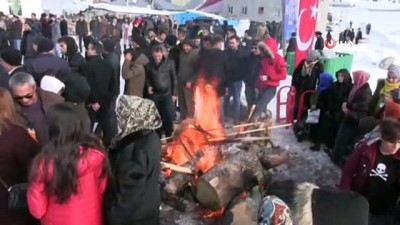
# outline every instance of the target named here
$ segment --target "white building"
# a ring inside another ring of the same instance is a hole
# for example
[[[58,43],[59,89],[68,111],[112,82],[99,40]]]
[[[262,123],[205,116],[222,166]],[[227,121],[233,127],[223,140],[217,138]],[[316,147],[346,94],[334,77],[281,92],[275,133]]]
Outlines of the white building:
[[[253,21],[263,22],[270,21],[282,21],[282,0],[224,0],[223,13],[222,11],[221,15],[229,18],[246,19],[244,18],[249,19]]]

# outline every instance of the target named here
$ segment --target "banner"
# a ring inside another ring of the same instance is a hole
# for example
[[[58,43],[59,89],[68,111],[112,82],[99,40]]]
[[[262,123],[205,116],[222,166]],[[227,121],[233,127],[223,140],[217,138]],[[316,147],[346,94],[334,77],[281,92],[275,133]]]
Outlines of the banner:
[[[318,6],[319,0],[300,0],[299,11],[297,23],[296,49],[295,56],[295,65],[297,66],[301,61],[307,57],[307,52],[313,48],[315,33],[318,15]]]
[[[296,32],[297,17],[298,7],[298,3],[297,5],[298,0],[285,0],[285,4],[284,6],[285,10],[284,25],[285,32],[284,30],[284,36],[285,40],[289,40],[291,38],[291,34],[292,32]]]

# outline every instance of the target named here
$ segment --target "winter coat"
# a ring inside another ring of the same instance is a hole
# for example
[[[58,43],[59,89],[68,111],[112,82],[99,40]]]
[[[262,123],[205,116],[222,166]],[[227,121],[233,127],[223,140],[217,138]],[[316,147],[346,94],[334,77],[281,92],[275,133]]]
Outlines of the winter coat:
[[[263,57],[261,61],[261,68],[258,79],[257,84],[257,88],[261,90],[270,87],[278,87],[281,80],[285,80],[287,75],[287,68],[286,63],[282,56],[279,55],[276,41],[272,38],[265,39],[265,43],[271,51],[272,58],[268,57]]]
[[[80,66],[85,63],[85,59],[80,52],[77,52],[71,56],[67,56],[67,60],[70,68],[72,72],[76,72],[78,71]]]
[[[152,88],[154,95],[162,95],[171,94],[175,96],[177,95],[177,81],[175,67],[174,62],[171,60],[163,58],[161,64],[157,65],[152,58],[147,66],[146,82],[147,86]]]
[[[248,58],[246,65],[248,65],[246,68],[248,69],[248,73],[247,71],[246,74],[243,80],[247,87],[255,88],[256,87],[256,83],[258,79],[259,73],[260,75],[261,65],[261,56],[251,53],[249,57]]]
[[[5,48],[9,46],[8,38],[8,34],[7,31],[3,30],[5,29],[0,28],[0,51]]]
[[[31,161],[40,150],[40,148],[36,142],[30,137],[26,129],[20,126],[12,124],[8,124],[8,126],[2,128],[0,136],[0,176],[9,186],[14,184],[27,182],[29,166]],[[29,225],[34,224],[28,210],[18,211],[9,210],[7,206],[8,198],[7,190],[0,183],[0,220],[2,225],[14,225],[18,224],[25,225]]]
[[[99,24],[100,26],[99,22],[100,23],[97,19],[92,19],[94,20],[91,20],[89,24],[90,28],[90,30],[92,34],[94,37],[98,37],[99,35]]]
[[[379,102],[381,98],[382,97],[381,92],[385,85],[385,79],[379,79],[377,82],[377,86],[374,93],[373,94],[369,107],[369,114],[372,116],[378,116],[378,112],[380,107],[379,106]]]
[[[105,162],[105,155],[101,152],[93,148],[89,148],[84,155],[81,155],[77,165],[78,178],[77,183],[78,188],[77,193],[72,195],[67,202],[60,204],[57,202],[55,196],[48,196],[45,191],[44,183],[39,178],[29,184],[27,196],[29,208],[31,215],[40,220],[42,225],[77,225],[81,224],[90,225],[103,225],[103,194],[107,185],[107,177],[100,178],[103,172],[103,165]],[[43,171],[39,171],[38,178],[42,175]],[[48,172],[52,172],[51,164]]]
[[[9,30],[8,29],[9,36],[11,40],[17,40],[22,38],[22,28],[23,26],[21,21],[19,20],[17,20],[13,22],[12,23]]]
[[[65,60],[50,53],[41,53],[25,64],[26,69],[28,73],[32,75],[35,79],[36,83],[39,85],[43,76],[49,71],[53,71],[57,73],[66,74],[71,71],[68,62],[65,61]]]
[[[228,62],[226,58],[226,54],[222,50],[214,48],[213,48],[202,51],[199,55],[196,67],[195,74],[205,76],[206,81],[210,83],[217,81],[218,83],[217,92],[218,90],[218,96],[224,96],[226,91],[225,88],[231,83],[235,81],[230,79],[233,77],[228,77],[227,66]]]
[[[9,79],[10,77],[8,73],[0,63],[0,87],[2,88],[9,89]]]
[[[325,42],[324,44],[324,39],[321,37],[317,37],[315,45],[315,50],[323,50],[324,48]]]
[[[335,82],[332,87],[330,93],[330,95],[328,101],[328,110],[329,114],[335,118],[336,118],[336,121],[340,121],[342,117],[343,118],[344,114],[342,110],[342,104],[347,101],[347,99],[353,86],[350,80],[350,83],[343,83]]]
[[[192,82],[196,81],[194,80],[196,76],[194,71],[197,60],[198,54],[194,51],[193,51],[188,54],[187,54],[183,52],[180,53],[179,62],[178,74],[177,78],[179,84],[184,84],[187,82]]]
[[[21,52],[24,56],[26,60],[27,57],[32,57],[36,55],[37,54],[33,48],[33,41],[38,38],[43,36],[42,35],[40,32],[37,32],[32,30],[30,31],[24,31],[23,34],[21,42]],[[24,61],[26,61],[25,59]]]
[[[349,111],[346,115],[345,120],[350,120],[359,122],[360,119],[366,117],[368,114],[368,109],[370,102],[372,98],[372,93],[370,87],[368,83],[364,85],[359,89],[357,91],[354,95],[351,101],[347,102],[347,104],[346,105]]]
[[[116,111],[119,127],[119,133],[115,138],[110,153],[110,162],[113,175],[105,200],[106,225],[159,225],[159,208],[161,203],[159,181],[160,172],[161,142],[155,130],[161,127],[162,123],[160,115],[153,101],[135,96],[122,95],[118,100],[116,106]]]
[[[62,36],[67,36],[68,34],[68,22],[65,20],[61,20],[60,23],[60,31]]]
[[[46,115],[50,107],[56,104],[64,102],[64,99],[60,96],[54,93],[43,90],[38,87],[36,89],[37,93],[42,105],[41,104],[42,109]],[[30,116],[26,114],[23,112],[21,107],[18,102],[15,102],[17,117],[23,126],[27,128],[35,129],[34,125],[30,120]],[[44,137],[41,137],[40,134],[36,134],[39,143],[42,144],[47,143],[48,140],[44,139]]]
[[[227,76],[229,76],[228,80],[229,79],[240,81],[244,78],[246,71],[246,67],[245,63],[247,62],[247,58],[249,55],[244,49],[240,48],[236,51],[234,51],[230,49],[226,50],[227,70]]]
[[[65,88],[62,94],[63,98],[64,96],[65,101],[74,103],[78,104],[85,103],[89,97],[91,88],[86,78],[80,74],[75,72],[74,72],[61,76],[57,76],[57,78],[61,80],[65,85]]]
[[[319,79],[319,75],[324,71],[323,65],[321,62],[317,62],[313,67],[311,71],[311,74],[304,76],[302,75],[302,71],[306,60],[302,60],[296,68],[293,73],[292,80],[292,87],[293,85],[296,89],[297,96],[298,95],[308,90],[315,90],[317,84]]]
[[[381,141],[377,141],[370,144],[367,142],[360,143],[356,148],[349,158],[343,169],[341,180],[339,188],[344,191],[350,191],[348,190],[359,191],[364,187],[368,180],[370,176],[371,170],[374,169],[375,163],[380,146]],[[393,157],[398,160],[400,160],[400,152],[397,152]],[[400,186],[400,179],[399,184]]]
[[[291,37],[289,40],[288,46],[286,52],[295,52],[296,48],[296,37]]]
[[[113,53],[103,54],[103,58],[112,65],[114,73],[113,77],[114,77],[116,87],[115,92],[115,96],[116,96],[120,94],[120,79],[121,69],[120,58],[117,53],[111,52]]]
[[[124,61],[122,69],[122,76],[124,80],[125,78],[125,85],[124,94],[127,95],[134,95],[139,97],[143,97],[143,93],[145,86],[146,77],[145,70],[146,65],[148,64],[149,60],[144,54],[140,54],[139,57],[132,62],[130,61]]]
[[[107,38],[109,34],[108,31],[108,27],[109,25],[107,21],[105,20],[106,21],[101,21],[99,24],[99,33],[100,37],[105,36],[107,36]]]
[[[50,25],[48,21],[46,20],[48,19],[40,19],[41,28],[41,32],[43,35],[45,37],[51,40],[52,40],[52,33]]]
[[[111,64],[99,56],[90,56],[86,62],[80,66],[79,71],[87,80],[91,88],[91,92],[89,97],[87,100],[87,104],[99,103],[101,107],[105,108],[109,108],[112,100],[114,99],[117,87],[113,68]]]
[[[117,24],[116,26],[110,25],[108,29],[109,29],[108,33],[111,39],[119,43],[119,40],[120,42],[122,36],[122,32],[121,27]]]
[[[76,22],[75,29],[76,35],[80,37],[84,37],[88,35],[88,28],[87,23],[84,19],[83,21],[79,20]]]
[[[50,25],[51,29],[52,36],[52,40],[54,44],[57,44],[59,39],[60,39],[62,35],[61,34],[60,22],[56,20],[57,21],[55,21]]]

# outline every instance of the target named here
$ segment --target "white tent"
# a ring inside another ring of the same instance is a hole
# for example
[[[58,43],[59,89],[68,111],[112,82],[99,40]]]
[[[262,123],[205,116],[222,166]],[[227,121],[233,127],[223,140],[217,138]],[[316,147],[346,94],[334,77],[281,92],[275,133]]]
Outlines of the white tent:
[[[147,8],[138,7],[132,6],[122,6],[114,5],[103,3],[91,3],[93,4],[88,4],[92,7],[98,9],[102,9],[107,10],[118,13],[138,14],[155,15],[168,15],[172,12],[168,11],[162,10],[155,10]]]

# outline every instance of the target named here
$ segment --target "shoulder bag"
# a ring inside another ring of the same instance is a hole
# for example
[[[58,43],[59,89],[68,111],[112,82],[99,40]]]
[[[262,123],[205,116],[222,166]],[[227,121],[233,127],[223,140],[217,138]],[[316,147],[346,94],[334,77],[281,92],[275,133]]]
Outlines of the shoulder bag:
[[[8,201],[8,208],[14,210],[28,209],[27,199],[26,194],[27,196],[27,187],[28,187],[27,183],[20,183],[10,186],[7,185],[4,180],[0,177],[0,182],[5,189],[6,189],[9,194]]]

